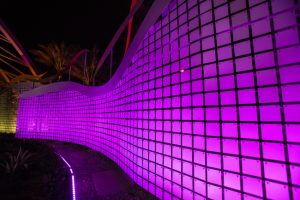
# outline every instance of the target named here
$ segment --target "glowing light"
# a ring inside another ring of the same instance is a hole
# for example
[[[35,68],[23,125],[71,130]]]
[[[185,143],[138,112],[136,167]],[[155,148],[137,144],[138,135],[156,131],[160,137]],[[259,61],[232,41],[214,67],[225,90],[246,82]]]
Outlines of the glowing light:
[[[181,73],[185,71],[186,70],[182,69],[180,71]]]
[[[66,161],[64,157],[59,154],[58,154],[59,156],[64,162],[68,167],[71,175],[72,185],[72,200],[76,200],[76,196],[75,185],[75,176],[72,169],[71,165]]]

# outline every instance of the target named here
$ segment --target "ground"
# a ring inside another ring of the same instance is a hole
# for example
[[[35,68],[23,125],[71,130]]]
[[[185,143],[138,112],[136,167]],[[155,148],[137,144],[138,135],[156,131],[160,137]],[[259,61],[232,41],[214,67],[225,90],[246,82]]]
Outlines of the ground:
[[[98,152],[88,148],[82,146],[69,143],[57,142],[49,142],[48,144],[52,146],[55,150],[67,160],[73,169],[75,176],[76,194],[78,198],[77,199],[89,200],[110,199],[134,199],[139,200],[152,199],[156,199],[156,198],[132,182],[127,176],[114,162]]]

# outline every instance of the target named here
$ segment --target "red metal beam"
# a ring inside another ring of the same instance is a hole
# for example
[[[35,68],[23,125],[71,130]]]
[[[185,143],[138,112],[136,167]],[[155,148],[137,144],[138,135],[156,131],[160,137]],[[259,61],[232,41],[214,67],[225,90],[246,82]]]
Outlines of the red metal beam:
[[[121,25],[118,30],[115,34],[112,39],[98,63],[96,69],[95,74],[97,74],[97,73],[110,53],[112,48],[113,48],[119,38],[123,32],[126,28],[129,22],[129,21],[132,17],[137,11],[142,4],[144,0],[138,0],[136,4],[133,9],[125,19]]]
[[[129,21],[128,25],[128,29],[126,42],[125,51],[124,53],[126,53],[127,50],[129,46],[131,37],[132,25],[133,20],[133,16],[132,16]],[[137,0],[132,0],[130,9],[130,13],[132,11],[134,7],[137,2]]]

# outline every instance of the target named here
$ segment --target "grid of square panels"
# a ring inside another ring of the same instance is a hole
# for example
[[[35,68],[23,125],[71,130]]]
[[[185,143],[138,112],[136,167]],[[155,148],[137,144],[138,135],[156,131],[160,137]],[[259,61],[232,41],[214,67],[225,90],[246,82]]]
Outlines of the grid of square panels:
[[[18,108],[17,101],[17,96],[16,94],[24,92],[32,89],[40,85],[36,83],[24,82],[21,83],[15,84],[7,88],[1,88],[0,97],[0,134],[15,134],[16,132],[16,128],[17,108]]]
[[[12,93],[9,91],[5,91],[0,94],[0,134],[15,133],[16,129],[16,115],[14,115],[14,111],[16,112],[17,107],[16,105],[11,103],[12,99],[12,97],[11,99]]]
[[[300,199],[300,98],[299,9],[293,0],[238,0],[229,2],[225,0],[178,0],[171,3],[160,19],[151,28],[145,37],[132,61],[132,65],[128,68],[116,87],[109,93],[91,98],[74,91],[62,91],[20,100],[17,128],[17,136],[24,138],[38,138],[68,141],[88,146],[103,153],[112,159],[137,183],[161,199]]]

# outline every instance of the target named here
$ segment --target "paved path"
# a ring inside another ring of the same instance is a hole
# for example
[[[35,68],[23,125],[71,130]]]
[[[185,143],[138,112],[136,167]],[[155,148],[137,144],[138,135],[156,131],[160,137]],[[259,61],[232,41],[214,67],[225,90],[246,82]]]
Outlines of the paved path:
[[[50,145],[60,154],[66,159],[73,169],[75,176],[75,180],[77,200],[88,200],[111,199],[133,199],[137,200],[142,199],[154,199],[153,197],[139,187],[131,185],[130,181],[127,177],[115,163],[103,155],[98,152],[79,145],[72,144],[68,143],[58,142],[49,142]]]

